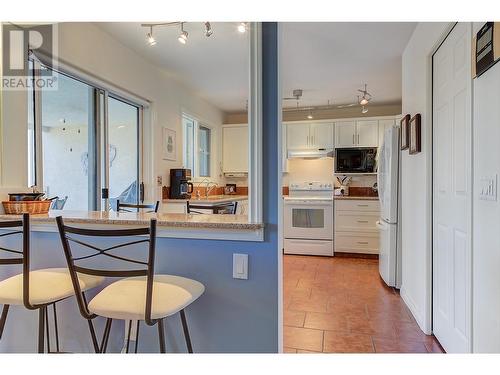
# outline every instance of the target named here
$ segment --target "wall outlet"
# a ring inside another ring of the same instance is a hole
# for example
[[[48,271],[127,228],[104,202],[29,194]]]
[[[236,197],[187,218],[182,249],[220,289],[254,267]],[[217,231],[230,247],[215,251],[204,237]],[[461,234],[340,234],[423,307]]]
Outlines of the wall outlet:
[[[233,278],[238,279],[248,279],[248,254],[235,254],[237,253],[233,254]]]
[[[158,186],[162,186],[163,184],[162,180],[162,176],[160,175],[161,176],[157,176],[157,184]]]
[[[479,198],[480,200],[497,201],[497,183],[498,177],[495,173],[495,175],[482,177],[480,180],[480,185]]]

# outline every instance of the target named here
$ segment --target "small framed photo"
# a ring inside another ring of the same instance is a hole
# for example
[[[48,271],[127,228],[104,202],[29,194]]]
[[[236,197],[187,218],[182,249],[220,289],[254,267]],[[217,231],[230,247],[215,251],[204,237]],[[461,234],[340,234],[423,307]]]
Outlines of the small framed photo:
[[[162,133],[162,159],[167,160],[176,161],[176,133],[174,130],[164,127],[163,126]]]
[[[409,154],[416,154],[421,152],[421,114],[416,114],[410,121],[409,135],[410,141],[409,150]]]
[[[409,128],[410,118],[411,118],[410,114],[406,114],[400,121],[401,137],[401,150],[405,150],[409,148]]]

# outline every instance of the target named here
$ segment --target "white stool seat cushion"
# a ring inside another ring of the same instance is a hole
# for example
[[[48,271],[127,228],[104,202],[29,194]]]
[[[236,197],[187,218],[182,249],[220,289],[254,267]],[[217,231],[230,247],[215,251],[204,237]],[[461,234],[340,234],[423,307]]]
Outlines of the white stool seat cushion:
[[[74,290],[68,268],[50,268],[31,271],[29,281],[30,285],[29,294],[30,292],[29,301],[32,305],[45,304],[58,301],[74,295]],[[0,304],[19,305],[23,305],[23,274],[18,274],[0,282]],[[103,277],[80,274],[78,274],[81,289],[84,291],[95,287],[99,285],[104,281]]]
[[[115,282],[106,287],[93,298],[88,306],[91,312],[103,317],[122,320],[145,320],[146,292],[146,276],[126,278]],[[182,277],[170,275],[154,275],[152,306],[151,318],[155,319],[160,319],[174,314],[187,306],[197,299],[203,293],[205,289],[204,285],[197,281]]]

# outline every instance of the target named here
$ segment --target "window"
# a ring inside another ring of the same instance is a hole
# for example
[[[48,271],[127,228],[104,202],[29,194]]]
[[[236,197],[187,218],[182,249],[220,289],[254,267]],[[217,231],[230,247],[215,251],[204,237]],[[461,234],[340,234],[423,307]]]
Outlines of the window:
[[[184,114],[182,119],[183,125],[183,132],[184,136],[183,140],[184,160],[184,167],[190,169],[194,178],[199,177],[211,177],[211,128]]]
[[[58,89],[33,91],[29,94],[28,137],[29,159],[28,181],[51,197],[57,196],[63,203],[64,209],[85,210],[101,210],[115,209],[117,200],[126,203],[139,203],[140,198],[140,137],[142,106],[128,101],[106,90],[64,73],[55,71],[58,82]],[[36,59],[29,63],[35,67],[32,71],[35,77],[43,65]]]

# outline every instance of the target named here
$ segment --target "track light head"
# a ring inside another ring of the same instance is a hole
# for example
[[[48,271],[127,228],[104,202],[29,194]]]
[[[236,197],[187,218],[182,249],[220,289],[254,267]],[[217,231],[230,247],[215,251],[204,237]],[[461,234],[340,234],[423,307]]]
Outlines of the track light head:
[[[205,27],[204,34],[206,37],[210,37],[213,33],[213,30],[212,30],[210,22],[205,22],[204,25]]]
[[[368,107],[367,109],[364,105],[362,108],[362,114],[366,114],[368,111]]]
[[[240,33],[245,33],[247,29],[247,25],[246,22],[241,22],[238,26],[237,28]]]
[[[150,27],[150,31],[146,34],[146,39],[147,43],[149,46],[153,46],[157,44],[157,42],[153,35],[153,27]]]
[[[181,23],[181,34],[179,35],[178,40],[181,44],[186,44],[188,40],[188,32],[183,29],[183,24],[185,23]]]
[[[363,96],[360,101],[359,104],[363,106],[367,105],[368,104],[368,100]]]

